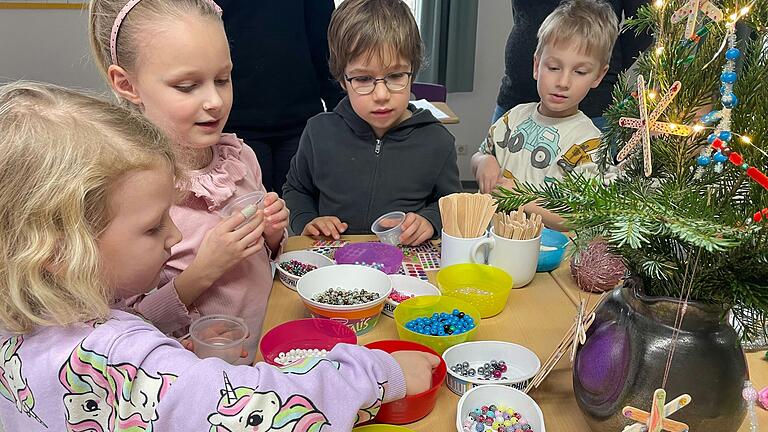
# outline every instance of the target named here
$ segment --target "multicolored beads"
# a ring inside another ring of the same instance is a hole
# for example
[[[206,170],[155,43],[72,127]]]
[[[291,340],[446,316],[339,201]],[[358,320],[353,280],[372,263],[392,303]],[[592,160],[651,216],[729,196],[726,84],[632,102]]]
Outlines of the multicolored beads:
[[[331,305],[354,305],[366,303],[376,300],[381,296],[378,293],[356,288],[355,289],[347,290],[340,287],[334,288],[332,287],[312,297],[314,301]]]
[[[283,270],[295,276],[300,277],[313,270],[317,269],[317,266],[308,263],[304,263],[297,260],[293,259],[289,261],[281,262],[279,265]]]
[[[415,295],[407,293],[403,293],[393,289],[389,296],[389,298],[395,302],[400,303],[411,298],[415,297]]]
[[[282,366],[288,365],[306,358],[317,357],[322,358],[327,356],[327,350],[323,349],[292,349],[287,352],[280,352],[277,357],[274,358],[274,362]]]
[[[455,308],[450,314],[446,313],[435,313],[430,317],[422,317],[416,318],[405,323],[406,328],[419,334],[435,336],[443,336],[463,333],[477,327],[472,317]]]
[[[499,432],[528,431],[533,431],[527,420],[518,412],[501,404],[497,405],[483,406],[472,410],[463,423],[463,432],[484,432],[488,431]]]
[[[451,371],[465,377],[473,377],[477,374],[477,379],[482,380],[505,380],[508,378],[502,374],[508,370],[508,368],[505,361],[493,359],[476,368],[472,367],[467,361],[451,366]]]
[[[355,265],[360,265],[373,268],[382,271],[384,271],[385,264],[381,263],[374,262],[370,263],[357,261],[356,260]]]

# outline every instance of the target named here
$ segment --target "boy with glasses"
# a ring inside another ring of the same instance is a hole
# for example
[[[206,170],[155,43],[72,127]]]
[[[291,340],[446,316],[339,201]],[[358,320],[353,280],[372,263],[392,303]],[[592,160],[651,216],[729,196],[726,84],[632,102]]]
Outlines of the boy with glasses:
[[[407,213],[400,241],[404,245],[417,245],[439,234],[442,226],[438,206],[438,198],[461,190],[453,136],[427,111],[416,109],[408,103],[412,80],[422,64],[422,46],[418,28],[409,8],[400,0],[345,0],[333,14],[328,32],[331,72],[348,94],[331,113],[322,113],[310,119],[303,133],[297,154],[292,161],[284,189],[284,198],[291,211],[292,231],[304,235],[338,238],[342,233],[353,234],[369,233],[372,222],[382,214],[398,210]]]

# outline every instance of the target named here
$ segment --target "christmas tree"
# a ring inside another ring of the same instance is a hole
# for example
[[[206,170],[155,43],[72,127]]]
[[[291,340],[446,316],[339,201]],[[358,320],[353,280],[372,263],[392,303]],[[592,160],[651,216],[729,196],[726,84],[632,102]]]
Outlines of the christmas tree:
[[[598,236],[607,240],[613,252],[622,256],[631,275],[641,280],[646,295],[680,297],[723,305],[743,327],[745,338],[760,336],[768,311],[768,179],[763,173],[768,172],[768,1],[722,0],[653,0],[627,22],[625,31],[653,33],[656,43],[639,57],[634,76],[622,75],[614,90],[612,104],[605,113],[608,124],[596,156],[604,174],[599,178],[586,178],[574,175],[540,186],[517,184],[513,190],[500,189],[495,193],[499,209],[507,212],[533,200],[563,216],[581,244]]]

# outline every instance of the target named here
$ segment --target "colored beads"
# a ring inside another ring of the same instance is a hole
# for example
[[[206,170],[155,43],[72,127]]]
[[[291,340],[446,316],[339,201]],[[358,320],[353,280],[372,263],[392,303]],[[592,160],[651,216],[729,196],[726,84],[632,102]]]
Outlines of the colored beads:
[[[464,333],[474,328],[476,325],[472,317],[457,309],[453,309],[452,313],[435,313],[430,317],[422,317],[416,318],[405,323],[406,328],[419,334],[435,336],[443,336]]]
[[[737,81],[737,74],[734,72],[730,71],[726,71],[721,74],[721,81],[724,83],[731,84]]]
[[[472,367],[468,362],[458,363],[451,367],[451,371],[464,377],[473,377],[477,374],[477,379],[482,380],[506,380],[508,377],[501,375],[508,370],[508,368],[505,361],[492,359],[490,361],[476,367]]]
[[[737,48],[730,48],[726,51],[725,55],[726,59],[730,61],[733,61],[739,58],[740,54],[740,50]]]
[[[298,260],[292,259],[292,260],[280,263],[279,265],[282,269],[291,274],[295,276],[300,277],[313,270],[317,269],[317,266],[308,263],[304,263]]]
[[[326,349],[292,349],[287,352],[280,352],[277,357],[274,358],[274,362],[282,366],[285,366],[304,359],[307,358],[317,357],[321,358],[326,357],[327,353]]]
[[[511,408],[507,408],[500,404],[498,405],[493,405],[479,407],[469,412],[462,425],[464,432],[485,432],[489,431],[498,432],[533,431],[527,420],[518,412]]]
[[[380,297],[378,293],[368,291],[364,289],[357,289],[347,290],[340,287],[334,288],[332,287],[312,297],[314,301],[331,305],[354,305],[366,303],[376,300]]]
[[[411,298],[415,297],[415,295],[407,293],[403,293],[396,290],[394,290],[390,293],[389,298],[395,302],[400,303]]]
[[[373,268],[382,271],[384,271],[385,264],[381,263],[374,262],[370,263],[357,261],[356,260],[355,265],[360,265]]]

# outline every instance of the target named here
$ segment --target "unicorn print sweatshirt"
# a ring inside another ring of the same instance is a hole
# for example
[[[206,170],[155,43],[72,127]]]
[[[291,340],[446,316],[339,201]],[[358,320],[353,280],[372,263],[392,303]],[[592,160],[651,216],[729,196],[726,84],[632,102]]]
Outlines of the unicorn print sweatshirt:
[[[377,413],[381,404],[405,396],[405,383],[402,371],[393,358],[384,352],[351,345],[339,345],[324,359],[311,359],[282,370],[262,362],[254,366],[234,366],[214,358],[201,360],[143,320],[125,312],[113,311],[109,319],[66,327],[46,327],[25,335],[0,335],[0,431],[124,431],[303,432],[350,431],[355,424],[369,420]]]

